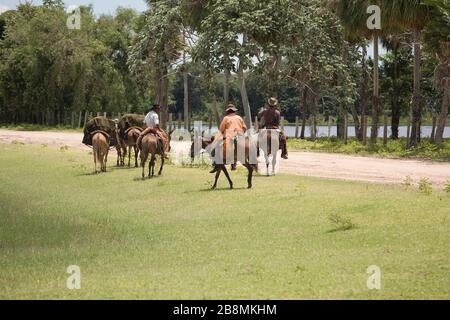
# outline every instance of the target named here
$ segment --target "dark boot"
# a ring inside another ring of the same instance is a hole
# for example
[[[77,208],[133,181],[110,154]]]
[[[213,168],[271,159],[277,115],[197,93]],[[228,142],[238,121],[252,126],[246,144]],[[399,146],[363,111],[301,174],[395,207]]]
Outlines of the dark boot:
[[[283,146],[282,150],[282,154],[281,157],[286,160],[288,160],[288,152],[286,146]]]
[[[288,159],[287,143],[287,139],[283,132],[282,135],[280,137],[280,141],[282,153],[281,157],[286,160]]]
[[[140,135],[137,140],[136,144],[139,150],[142,150],[142,141],[143,137],[144,136]]]
[[[214,165],[214,167],[212,171],[209,172],[212,174],[218,172],[218,167]]]

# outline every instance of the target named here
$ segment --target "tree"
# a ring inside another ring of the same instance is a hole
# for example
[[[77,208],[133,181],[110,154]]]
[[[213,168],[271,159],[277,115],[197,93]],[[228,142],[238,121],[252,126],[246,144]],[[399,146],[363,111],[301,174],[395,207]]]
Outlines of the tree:
[[[44,7],[55,8],[61,9],[64,8],[64,1],[60,0],[43,0],[42,2]]]
[[[383,0],[382,5],[383,10],[388,25],[393,29],[403,30],[412,32],[412,41],[414,49],[414,80],[412,104],[412,127],[409,148],[417,147],[420,141],[421,135],[421,123],[423,106],[423,102],[421,92],[421,36],[423,30],[431,20],[432,7],[426,4],[421,0]]]
[[[228,84],[230,75],[228,71],[235,71],[238,77],[242,103],[244,110],[247,127],[252,127],[252,114],[247,90],[246,79],[246,73],[253,65],[253,60],[260,52],[257,45],[257,36],[262,34],[267,27],[267,23],[264,23],[264,19],[267,8],[267,2],[262,2],[254,0],[243,1],[227,0],[221,1],[215,0],[207,2],[206,9],[207,14],[202,21],[200,29],[200,35],[195,54],[197,61],[202,61],[207,67],[219,72],[224,72],[224,100],[228,100]]]
[[[450,1],[446,0],[442,1],[432,1],[432,0],[425,3],[433,7],[433,19],[427,27],[424,33],[424,37],[427,51],[435,54],[439,60],[439,64],[435,71],[435,86],[442,94],[442,106],[439,117],[435,138],[435,142],[440,145],[443,141],[443,136],[445,129],[447,116],[449,111],[450,97],[450,13]]]
[[[314,116],[318,113],[319,102],[325,97],[332,100],[338,108],[336,112],[342,118],[347,115],[348,107],[353,104],[356,93],[356,86],[352,78],[352,71],[346,63],[355,59],[355,52],[349,49],[348,44],[345,40],[343,30],[336,15],[334,14],[319,1],[291,2],[288,24],[283,31],[287,38],[283,47],[283,56],[286,56],[286,68],[287,76],[294,81],[302,95],[303,114],[308,113]],[[313,139],[315,136],[315,130],[313,130]],[[343,133],[343,125],[340,132]],[[314,128],[316,124],[312,123]]]
[[[168,117],[169,69],[178,59],[184,45],[181,31],[182,29],[182,16],[180,10],[180,1],[173,1],[158,2],[148,1],[150,7],[146,14],[145,25],[138,35],[135,42],[131,48],[128,61],[133,73],[137,75],[144,75],[144,79],[150,76],[153,78],[154,88],[154,101],[162,106],[162,111],[161,124],[165,127]]]
[[[60,6],[35,6],[26,4],[18,6],[17,11],[13,11],[14,18],[6,20],[3,40],[0,43],[0,84],[1,114],[7,121],[55,124],[62,124],[68,112],[99,111],[109,112],[118,111],[123,104],[126,94],[121,75],[112,57],[113,50],[108,48],[107,44],[96,37],[97,22],[90,7],[81,7],[83,28],[79,30],[69,30],[66,26],[67,15]],[[102,26],[104,31],[110,30]]]
[[[404,111],[409,107],[410,93],[412,90],[412,81],[411,77],[412,69],[412,52],[409,46],[404,46],[401,41],[397,36],[394,36],[383,39],[386,47],[390,50],[382,59],[382,64],[381,73],[382,77],[381,82],[381,88],[391,107],[391,123],[392,139],[397,140],[399,137],[399,128],[401,116],[408,113]]]
[[[347,29],[347,33],[356,33],[356,36],[371,37],[373,41],[373,85],[372,108],[372,119],[371,142],[372,144],[377,142],[379,124],[379,119],[381,112],[380,101],[379,78],[379,39],[383,31],[378,29],[370,30],[367,25],[367,21],[369,17],[368,12],[369,5],[380,5],[379,1],[353,0],[334,0],[334,5],[343,25]]]

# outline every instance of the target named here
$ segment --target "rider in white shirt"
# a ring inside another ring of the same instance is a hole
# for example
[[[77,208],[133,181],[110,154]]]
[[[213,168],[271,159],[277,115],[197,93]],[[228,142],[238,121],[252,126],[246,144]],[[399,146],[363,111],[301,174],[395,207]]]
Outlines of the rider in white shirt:
[[[144,122],[146,124],[147,128],[150,128],[155,129],[159,127],[159,115],[152,109],[146,116]]]
[[[154,134],[162,141],[163,147],[165,153],[169,152],[169,147],[168,145],[169,141],[168,137],[164,131],[160,128],[159,113],[161,109],[160,105],[155,104],[145,118],[144,121],[147,127],[141,134],[138,139],[137,142],[138,147],[141,148],[141,145],[143,137],[150,133]]]

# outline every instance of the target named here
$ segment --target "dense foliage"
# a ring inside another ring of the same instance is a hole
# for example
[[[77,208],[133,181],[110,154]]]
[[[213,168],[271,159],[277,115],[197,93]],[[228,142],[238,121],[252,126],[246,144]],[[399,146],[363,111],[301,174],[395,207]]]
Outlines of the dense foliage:
[[[372,128],[372,142],[376,143],[381,116],[387,113],[392,119],[392,138],[398,139],[398,127],[402,117],[411,118],[411,147],[421,140],[419,127],[425,114],[437,117],[436,141],[441,142],[450,98],[449,62],[450,4],[449,0],[371,1],[383,10],[383,30],[368,30],[366,23],[368,2],[361,0],[264,0],[179,0],[157,1],[148,0],[149,9],[144,14],[120,7],[114,16],[104,15],[96,17],[91,7],[81,7],[81,27],[78,31],[67,28],[66,23],[69,16],[62,1],[45,1],[41,7],[26,3],[0,15],[0,121],[6,123],[27,123],[60,124],[75,114],[145,112],[155,101],[163,106],[163,123],[168,119],[168,113],[193,115],[194,119],[209,119],[212,114],[219,121],[224,107],[230,101],[237,104],[249,125],[270,96],[278,96],[283,114],[292,123],[298,116],[303,123],[315,127],[320,116],[332,116],[338,123],[338,136],[343,139],[347,118],[355,125],[358,139],[363,141],[364,118],[369,115]],[[378,38],[388,53],[379,58],[377,49],[370,55],[369,41],[378,43]]]

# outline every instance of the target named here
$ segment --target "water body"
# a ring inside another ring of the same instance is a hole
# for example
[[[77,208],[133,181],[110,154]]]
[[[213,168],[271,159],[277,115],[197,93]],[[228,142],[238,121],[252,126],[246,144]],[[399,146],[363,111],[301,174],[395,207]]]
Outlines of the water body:
[[[287,136],[291,138],[295,137],[296,130],[296,126],[285,126],[284,129]],[[318,137],[328,137],[328,126],[318,126]],[[427,138],[431,137],[432,126],[422,126],[422,137]],[[399,129],[399,136],[405,138],[407,135],[407,126],[400,126]],[[348,137],[356,137],[355,128],[351,126],[348,129]],[[331,130],[331,136],[336,138],[337,134],[337,127],[332,125]],[[305,134],[306,138],[311,137],[311,129],[308,125],[305,129]],[[450,138],[450,127],[446,127],[444,134],[444,138]],[[379,130],[379,137],[383,137],[384,132],[384,128],[382,126]],[[213,126],[212,132],[218,132],[217,126]],[[208,125],[203,125],[203,130],[207,131],[209,127]],[[392,132],[390,126],[388,129],[388,136],[391,136]],[[368,128],[368,137],[370,137],[370,132],[371,128]],[[300,126],[299,135],[301,128]]]

